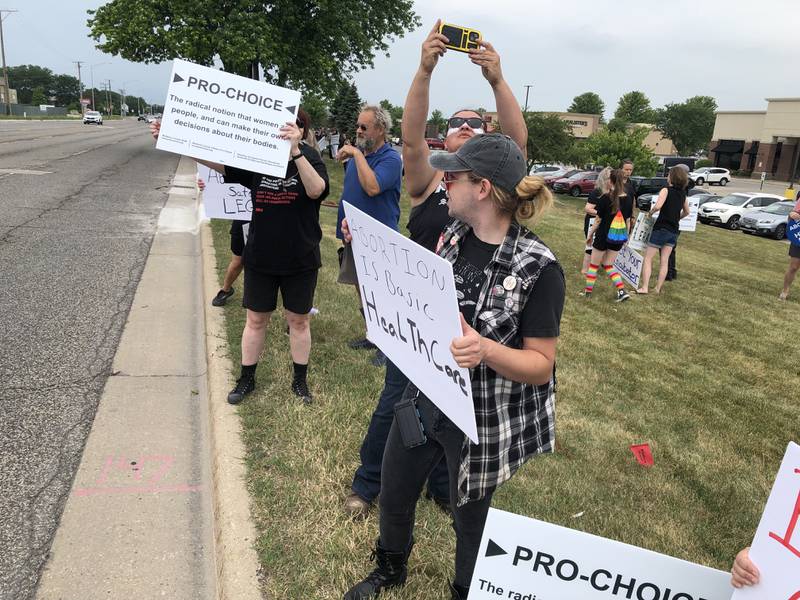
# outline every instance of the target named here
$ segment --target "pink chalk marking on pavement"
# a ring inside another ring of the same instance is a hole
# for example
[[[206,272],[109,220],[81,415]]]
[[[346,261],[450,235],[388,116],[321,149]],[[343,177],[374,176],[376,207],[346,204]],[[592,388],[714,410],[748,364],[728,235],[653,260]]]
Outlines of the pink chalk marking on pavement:
[[[134,480],[141,482],[144,476],[144,472],[147,467],[148,463],[155,463],[159,466],[146,483],[150,486],[157,486],[174,465],[175,457],[167,455],[151,455],[142,457],[107,456],[95,484],[97,488],[106,486],[109,478],[113,473],[120,474],[125,481],[132,475]]]
[[[204,486],[198,485],[178,484],[180,485],[162,486],[144,486],[93,488],[82,488],[74,490],[74,495],[81,497],[111,495],[134,494],[173,493],[189,493],[198,491]]]

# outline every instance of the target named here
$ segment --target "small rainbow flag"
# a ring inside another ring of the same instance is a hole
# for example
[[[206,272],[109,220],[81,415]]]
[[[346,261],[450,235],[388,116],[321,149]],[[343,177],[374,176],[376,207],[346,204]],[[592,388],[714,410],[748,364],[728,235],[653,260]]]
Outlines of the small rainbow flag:
[[[620,210],[618,211],[611,223],[608,234],[607,239],[609,242],[620,243],[624,243],[628,238],[626,222]]]

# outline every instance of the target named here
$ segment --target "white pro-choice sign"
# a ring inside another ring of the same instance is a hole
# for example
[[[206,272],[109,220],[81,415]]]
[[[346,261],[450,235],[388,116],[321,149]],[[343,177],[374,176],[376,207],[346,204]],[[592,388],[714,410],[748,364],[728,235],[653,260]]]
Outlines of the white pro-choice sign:
[[[484,530],[478,557],[468,596],[469,600],[645,600],[729,600],[731,595],[730,574],[620,542],[490,508]]]
[[[759,569],[760,579],[758,584],[737,589],[731,600],[797,600],[800,596],[800,446],[790,441],[769,497],[749,553],[751,559]]]
[[[692,232],[696,231],[698,213],[699,209],[699,199],[692,196],[687,196],[687,199],[689,207],[689,215],[688,215],[679,221],[679,231],[685,231]]]
[[[477,445],[478,441],[469,370],[458,366],[449,349],[453,339],[462,335],[453,269],[450,263],[345,202],[344,209],[350,231],[353,237],[351,245],[355,261],[362,303],[367,325],[367,335],[408,378],[425,395]]]
[[[281,178],[285,176],[290,152],[290,142],[281,139],[279,129],[288,122],[295,122],[300,102],[300,93],[292,90],[175,59],[156,148],[163,150]]]
[[[620,273],[623,278],[633,287],[638,288],[640,284],[641,273],[643,265],[643,256],[631,248],[629,244],[625,244],[619,252],[615,261],[614,265]]]
[[[197,168],[197,176],[204,181],[205,185],[202,195],[203,208],[206,216],[210,218],[249,221],[252,215],[252,200],[250,190],[240,184],[226,183],[222,174],[215,170],[198,163]]]

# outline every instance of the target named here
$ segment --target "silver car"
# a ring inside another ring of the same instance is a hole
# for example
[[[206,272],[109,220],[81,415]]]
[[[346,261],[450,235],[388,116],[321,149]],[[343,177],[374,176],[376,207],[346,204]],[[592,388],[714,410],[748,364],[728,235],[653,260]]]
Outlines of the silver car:
[[[786,201],[787,202],[778,202],[763,208],[746,212],[739,221],[739,227],[743,232],[753,234],[767,235],[779,240],[785,238],[787,227],[787,221],[789,213],[793,210],[794,203]]]

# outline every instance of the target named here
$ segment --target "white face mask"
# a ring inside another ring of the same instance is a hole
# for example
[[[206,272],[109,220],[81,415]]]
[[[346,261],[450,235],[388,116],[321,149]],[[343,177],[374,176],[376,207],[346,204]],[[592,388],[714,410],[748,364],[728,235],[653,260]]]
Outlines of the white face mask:
[[[454,133],[458,132],[461,128],[450,128],[447,132],[447,137],[448,137]],[[483,134],[485,133],[483,129],[481,128],[476,128],[478,129],[473,128],[472,131],[477,135]]]

